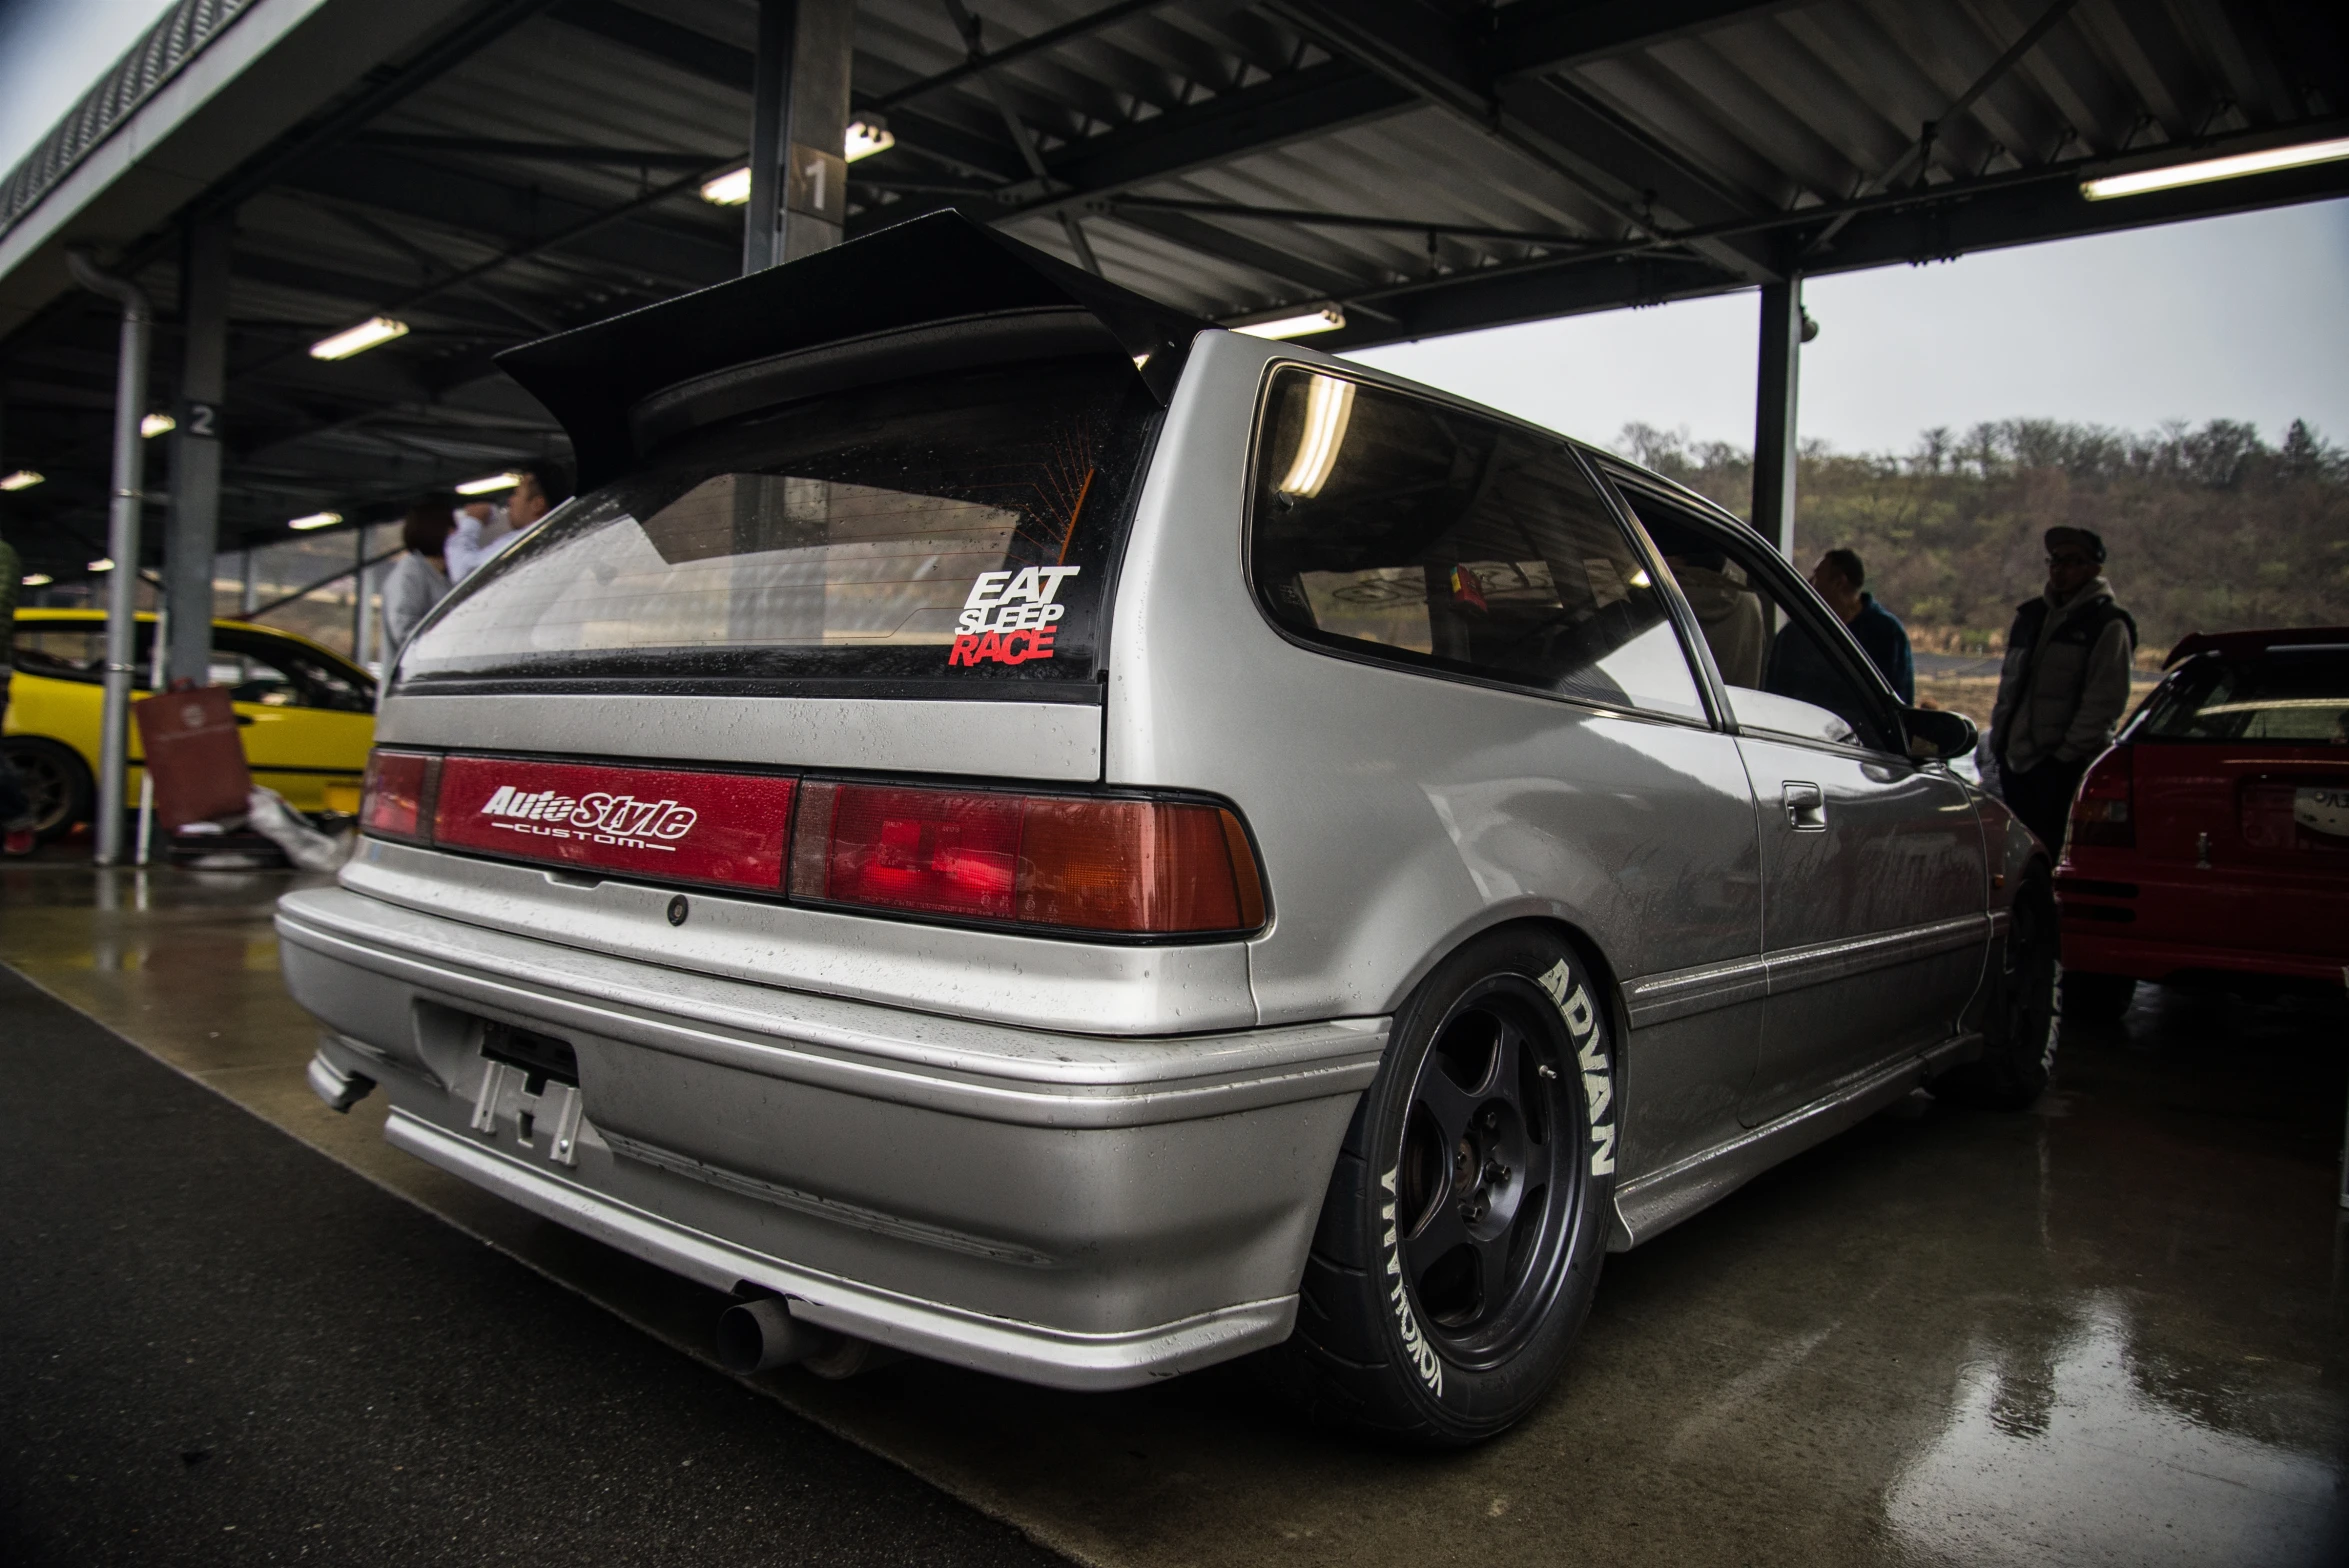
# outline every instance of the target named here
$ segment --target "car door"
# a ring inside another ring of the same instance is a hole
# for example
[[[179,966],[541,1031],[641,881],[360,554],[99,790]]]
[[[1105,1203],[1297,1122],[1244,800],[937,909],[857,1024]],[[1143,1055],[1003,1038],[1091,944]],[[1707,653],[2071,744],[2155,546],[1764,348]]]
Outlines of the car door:
[[[1967,790],[1944,766],[1905,757],[1894,698],[1846,631],[1778,557],[1750,533],[1634,494],[1633,499],[1691,603],[1734,599],[1728,613],[1700,622],[1734,722],[1760,828],[1769,995],[1757,1068],[1740,1113],[1747,1126],[1773,1120],[1890,1061],[1916,1057],[1949,1037],[1980,979],[1988,942],[1987,869],[1979,820]]]
[[[1740,1134],[1736,1111],[1753,1074],[1764,995],[1759,857],[1749,789],[1734,740],[1719,723],[1633,529],[1567,442],[1430,399],[1300,367],[1281,367],[1271,380],[1247,557],[1259,604],[1288,641],[1331,658],[1311,678],[1313,698],[1287,707],[1279,745],[1235,751],[1235,773],[1200,780],[1243,799],[1290,798],[1252,818],[1273,864],[1323,867],[1353,889],[1405,886],[1362,867],[1366,845],[1411,843],[1433,812],[1451,851],[1411,877],[1407,918],[1375,891],[1332,925],[1283,927],[1251,953],[1251,982],[1268,1013],[1327,991],[1333,950],[1358,954],[1379,986],[1412,965],[1430,931],[1474,918],[1456,897],[1530,916],[1571,910],[1619,979],[1631,1026],[1618,1093],[1629,1107],[1613,1163],[1627,1181]],[[1344,786],[1343,809],[1286,783],[1298,757]]]
[[[211,681],[230,688],[247,760],[257,783],[278,792],[299,810],[355,809],[355,802],[328,798],[331,786],[350,784],[363,774],[373,729],[372,694],[358,672],[295,641],[257,632],[215,627]]]

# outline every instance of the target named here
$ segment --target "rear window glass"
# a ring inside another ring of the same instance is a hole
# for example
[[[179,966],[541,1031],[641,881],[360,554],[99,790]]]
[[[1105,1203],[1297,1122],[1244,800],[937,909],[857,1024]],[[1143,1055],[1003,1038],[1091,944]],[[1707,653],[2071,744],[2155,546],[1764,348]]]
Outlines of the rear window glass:
[[[840,392],[704,436],[649,468],[574,502],[466,584],[402,655],[402,682],[508,677],[738,684],[834,678],[941,681],[974,689],[1095,679],[1102,651],[1102,607],[1158,412],[1127,361],[1084,359]]]
[[[1583,699],[1701,719],[1703,711],[1689,664],[1645,563],[1564,442],[1426,400],[1299,368],[1282,369],[1274,380],[1258,451],[1250,565],[1260,602],[1275,622],[1298,637],[1350,653],[1438,673],[1469,675]]]
[[[2349,745],[2349,645],[2305,650],[2271,649],[2262,657],[2236,660],[2210,653],[2192,660],[2155,691],[2132,738],[2158,740],[2270,741],[2279,743]]]

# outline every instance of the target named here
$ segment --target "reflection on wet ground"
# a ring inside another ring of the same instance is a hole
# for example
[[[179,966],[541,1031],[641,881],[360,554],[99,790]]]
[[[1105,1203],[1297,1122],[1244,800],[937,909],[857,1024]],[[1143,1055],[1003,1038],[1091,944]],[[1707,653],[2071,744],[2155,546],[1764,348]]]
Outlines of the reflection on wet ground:
[[[2066,1034],[2057,1090],[2025,1116],[1959,1114],[1922,1096],[1801,1158],[1640,1251],[1614,1258],[1567,1379],[1526,1427],[1473,1454],[1437,1459],[1380,1452],[1297,1428],[1260,1401],[1243,1366],[1117,1396],[1065,1396],[917,1362],[831,1385],[791,1372],[762,1381],[779,1399],[1076,1556],[1109,1564],[1388,1563],[2168,1564],[2349,1563],[2349,1238],[2334,1202],[2349,1012],[2331,1001],[2262,1004],[2147,988],[2120,1029]],[[268,910],[286,875],[114,874],[61,864],[0,870],[0,959],[246,1107],[671,1341],[705,1353],[714,1297],[520,1214],[381,1146],[379,1099],[336,1119],[300,1084],[312,1029],[278,988]]]

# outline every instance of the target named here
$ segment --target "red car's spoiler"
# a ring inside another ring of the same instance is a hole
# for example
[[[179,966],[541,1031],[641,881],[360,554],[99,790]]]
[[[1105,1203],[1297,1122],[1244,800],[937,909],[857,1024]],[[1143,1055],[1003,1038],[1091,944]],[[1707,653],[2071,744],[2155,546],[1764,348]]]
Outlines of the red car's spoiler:
[[[2193,633],[2181,639],[2169,653],[2163,668],[2174,667],[2187,659],[2206,652],[2217,652],[2238,656],[2261,654],[2275,647],[2338,644],[2349,650],[2349,626],[2277,628],[2221,633]]]

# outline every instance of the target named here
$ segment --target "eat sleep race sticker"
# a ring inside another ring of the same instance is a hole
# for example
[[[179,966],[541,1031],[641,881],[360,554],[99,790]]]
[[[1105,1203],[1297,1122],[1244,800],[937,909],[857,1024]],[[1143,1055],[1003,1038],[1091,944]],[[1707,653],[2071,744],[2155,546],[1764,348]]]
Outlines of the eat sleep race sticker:
[[[1067,608],[1056,600],[1063,583],[1080,575],[1081,568],[1068,566],[1034,566],[982,573],[977,577],[958,617],[957,630],[947,661],[949,667],[972,667],[992,663],[1012,665],[1054,657],[1054,636]]]

